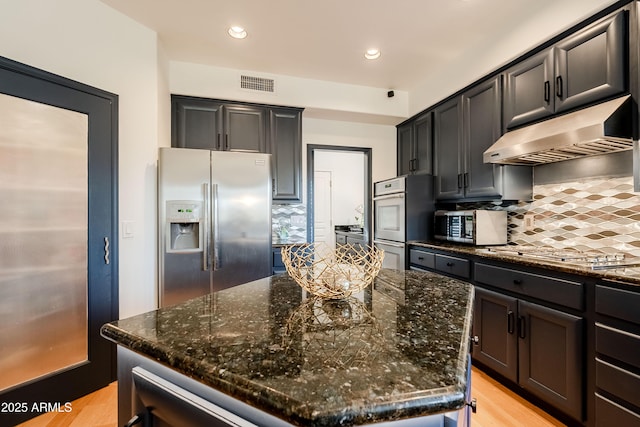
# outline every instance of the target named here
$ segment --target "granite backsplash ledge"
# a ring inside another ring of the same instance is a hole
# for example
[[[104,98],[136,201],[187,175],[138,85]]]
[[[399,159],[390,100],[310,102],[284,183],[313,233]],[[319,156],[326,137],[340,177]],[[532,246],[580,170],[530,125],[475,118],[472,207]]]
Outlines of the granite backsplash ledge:
[[[491,209],[506,210],[508,214],[508,242],[522,245],[543,245],[561,249],[595,250],[605,252],[624,252],[633,256],[640,256],[640,194],[633,192],[633,177],[592,178],[559,183],[535,185],[533,191],[533,201],[503,206],[499,204],[487,203],[459,204],[459,209]],[[526,229],[524,218],[526,214],[532,214],[534,219],[534,228]]]

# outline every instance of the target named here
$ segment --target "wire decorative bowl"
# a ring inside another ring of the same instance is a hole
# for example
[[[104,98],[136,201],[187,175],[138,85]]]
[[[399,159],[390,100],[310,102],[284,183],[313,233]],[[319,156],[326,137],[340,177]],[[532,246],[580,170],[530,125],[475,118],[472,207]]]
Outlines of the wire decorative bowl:
[[[329,299],[339,299],[348,297],[363,290],[370,285],[381,269],[384,256],[384,251],[374,246],[344,244],[333,250],[323,243],[309,243],[301,245],[284,246],[281,250],[283,262],[290,277],[304,289],[310,293],[319,297]]]

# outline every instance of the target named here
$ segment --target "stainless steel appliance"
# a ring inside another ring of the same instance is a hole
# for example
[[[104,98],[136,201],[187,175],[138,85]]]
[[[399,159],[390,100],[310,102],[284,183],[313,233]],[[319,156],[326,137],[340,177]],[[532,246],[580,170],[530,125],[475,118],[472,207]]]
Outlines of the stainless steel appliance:
[[[440,210],[435,212],[434,219],[435,226],[434,237],[435,239],[479,245],[503,245],[507,243],[507,211],[478,210],[458,211],[446,211]]]
[[[229,152],[176,148],[161,148],[159,152],[158,174],[159,250],[159,303],[162,307],[212,292],[268,276],[271,272],[271,160],[270,154]]]
[[[627,254],[621,252],[613,253],[606,253],[595,251],[583,251],[569,248],[565,249],[559,249],[542,246],[513,245],[511,246],[502,246],[480,249],[483,253],[503,256],[522,257],[529,259],[536,259],[553,263],[557,263],[595,270],[615,269],[629,267],[636,267],[640,266],[640,258],[628,256]]]
[[[406,242],[412,240],[425,240],[432,237],[433,214],[434,210],[433,177],[429,175],[407,175],[378,182],[374,184],[374,245],[385,251],[383,268],[406,269]]]
[[[572,159],[582,157],[633,149],[632,130],[632,102],[630,94],[625,96],[571,113],[537,123],[505,133],[500,139],[484,152],[483,159],[485,163],[493,163],[519,165],[535,165]]]

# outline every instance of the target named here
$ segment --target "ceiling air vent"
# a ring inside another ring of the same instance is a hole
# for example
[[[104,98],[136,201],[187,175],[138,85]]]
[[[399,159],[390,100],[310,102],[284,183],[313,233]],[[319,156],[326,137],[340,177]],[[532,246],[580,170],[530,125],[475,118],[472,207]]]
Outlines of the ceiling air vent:
[[[275,80],[271,79],[253,76],[241,75],[240,78],[240,84],[242,89],[273,93],[275,92]]]

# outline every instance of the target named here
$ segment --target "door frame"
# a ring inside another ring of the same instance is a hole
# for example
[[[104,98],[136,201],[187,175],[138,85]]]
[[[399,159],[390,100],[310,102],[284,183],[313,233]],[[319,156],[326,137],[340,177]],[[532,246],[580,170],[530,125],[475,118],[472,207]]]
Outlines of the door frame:
[[[0,69],[25,82],[24,99],[30,99],[31,94],[37,94],[32,101],[83,112],[83,106],[78,105],[83,94],[95,99],[104,107],[89,116],[89,131],[88,138],[99,133],[101,129],[109,129],[110,137],[105,138],[109,145],[98,145],[101,150],[88,151],[88,165],[99,156],[109,155],[111,169],[102,171],[111,175],[107,185],[110,189],[104,200],[111,210],[106,215],[109,219],[107,226],[110,231],[108,245],[106,241],[102,244],[103,236],[95,236],[90,226],[88,232],[88,247],[87,272],[89,281],[99,265],[109,264],[109,278],[103,277],[104,283],[108,283],[108,288],[100,292],[110,295],[110,303],[100,307],[87,306],[89,311],[94,310],[94,315],[88,318],[88,337],[89,343],[88,354],[89,362],[99,359],[109,365],[109,370],[100,382],[107,378],[110,382],[117,378],[116,350],[115,344],[105,342],[100,335],[100,328],[104,319],[111,321],[119,318],[119,266],[118,199],[118,95],[24,64],[0,56]],[[37,379],[17,386],[2,393],[2,399],[6,401],[28,400],[23,387],[29,387],[41,380]],[[69,90],[74,93],[78,93],[78,97],[67,100],[69,106],[63,107],[57,102],[63,92]],[[10,414],[13,421],[23,421],[41,413],[25,413],[23,414]],[[76,390],[94,388],[96,381],[86,377]],[[60,390],[51,390],[47,393],[60,399],[65,398]],[[87,203],[91,204],[92,195],[90,190]],[[91,342],[98,343],[99,348],[92,348]],[[41,379],[47,381],[53,379],[55,375]],[[60,372],[63,375],[74,370]],[[83,103],[88,103],[87,98],[83,98]],[[104,251],[105,256],[96,256]],[[96,139],[88,139],[89,144]],[[71,395],[78,393],[70,390]],[[92,292],[90,287],[88,295]]]
[[[366,165],[365,169],[364,208],[364,231],[366,235],[367,244],[371,245],[372,237],[371,227],[372,223],[371,213],[372,197],[372,148],[367,147],[336,146],[332,145],[308,144],[306,153],[307,157],[307,241],[312,243],[314,239],[314,179],[315,151],[331,151],[362,152],[365,156],[365,161]]]

